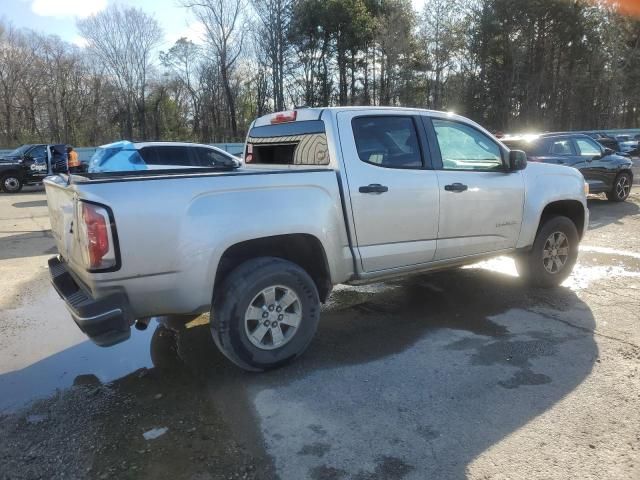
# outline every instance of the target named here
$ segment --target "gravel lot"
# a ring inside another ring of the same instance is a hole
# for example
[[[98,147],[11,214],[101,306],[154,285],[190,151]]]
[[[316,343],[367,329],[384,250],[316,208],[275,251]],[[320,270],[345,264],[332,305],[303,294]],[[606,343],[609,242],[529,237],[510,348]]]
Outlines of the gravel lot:
[[[46,261],[55,251],[50,233],[45,197],[38,187],[17,195],[0,194],[0,268],[3,294],[0,298],[0,479],[62,478],[223,479],[533,479],[640,479],[640,194],[634,193],[626,204],[612,204],[599,197],[590,199],[591,221],[574,274],[562,288],[546,292],[521,286],[510,259],[500,258],[467,268],[365,287],[336,289],[325,307],[317,336],[307,353],[293,365],[265,374],[247,374],[230,365],[216,350],[209,335],[206,315],[175,331],[154,324],[145,332],[133,331],[131,340],[107,350],[94,346],[78,331],[47,279]],[[168,429],[156,439],[146,440],[142,434],[156,428]]]

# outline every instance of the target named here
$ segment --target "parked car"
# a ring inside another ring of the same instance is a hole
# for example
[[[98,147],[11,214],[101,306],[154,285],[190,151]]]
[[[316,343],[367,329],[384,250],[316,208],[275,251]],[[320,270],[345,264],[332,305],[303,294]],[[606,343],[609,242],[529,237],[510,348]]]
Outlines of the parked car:
[[[503,141],[510,148],[517,148],[526,152],[529,161],[564,165],[578,169],[583,175],[589,185],[590,193],[605,193],[609,200],[617,202],[626,200],[630,192],[633,183],[632,160],[616,154],[610,149],[604,147],[587,135],[572,133],[563,133],[559,134],[547,133],[535,137],[519,138],[513,138]]]
[[[605,133],[601,132],[575,132],[578,133],[584,133],[594,139],[606,148],[608,148],[616,152],[620,152],[620,148],[617,140],[613,137]]]
[[[247,370],[259,371],[283,365],[302,353],[313,338],[319,321],[320,306],[337,283],[363,284],[416,273],[459,266],[501,254],[514,254],[520,275],[529,283],[546,288],[558,285],[568,277],[576,261],[579,243],[589,222],[584,179],[578,170],[548,164],[527,162],[524,152],[508,149],[481,126],[459,115],[415,109],[360,108],[309,108],[263,116],[251,124],[245,148],[245,166],[237,167],[87,173],[82,176],[56,175],[45,180],[51,227],[59,255],[49,260],[52,283],[66,303],[75,322],[95,343],[106,346],[128,339],[133,323],[144,328],[153,316],[191,316],[211,311],[211,330],[215,343],[232,362]]]
[[[46,176],[55,173],[66,171],[66,146],[61,144],[50,145],[46,144],[26,144],[17,148],[0,159],[0,189],[7,193],[19,193],[23,186],[41,183]]]
[[[619,146],[619,151],[627,154],[631,156],[635,156],[640,154],[639,141],[635,139],[633,139],[628,135],[620,135],[615,137],[618,142]]]
[[[209,145],[179,142],[137,142],[121,141],[98,147],[89,162],[88,171],[92,173],[125,171],[150,170],[173,168],[211,167],[217,166],[228,167],[234,167],[239,165],[241,161],[237,158],[221,149]]]

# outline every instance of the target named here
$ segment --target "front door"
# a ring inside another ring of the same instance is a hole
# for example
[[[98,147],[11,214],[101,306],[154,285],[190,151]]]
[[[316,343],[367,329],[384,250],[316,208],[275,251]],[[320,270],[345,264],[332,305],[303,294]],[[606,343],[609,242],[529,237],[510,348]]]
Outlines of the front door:
[[[431,169],[426,152],[426,136],[418,115],[388,113],[363,115],[356,111],[338,113],[337,118],[345,172],[350,201],[346,208],[351,208],[356,245],[363,271],[372,272],[431,262],[435,254],[438,222],[438,189],[436,172]]]
[[[426,123],[434,140],[439,166],[437,173],[440,202],[439,229],[435,261],[488,253],[515,247],[520,231],[523,213],[524,187],[522,172],[509,172],[506,168],[506,151],[488,135],[468,124],[447,118],[433,118]]]
[[[578,153],[577,157],[578,161],[573,165],[581,171],[590,187],[591,191],[596,192],[609,191],[612,186],[612,176],[610,172],[607,168],[607,163],[611,159],[603,155],[604,149],[599,143],[586,136],[582,137],[574,137],[575,147]]]
[[[48,174],[48,164],[47,149],[46,145],[36,145],[29,150],[25,155],[24,160],[24,168],[27,169],[27,177],[29,182],[41,182]]]

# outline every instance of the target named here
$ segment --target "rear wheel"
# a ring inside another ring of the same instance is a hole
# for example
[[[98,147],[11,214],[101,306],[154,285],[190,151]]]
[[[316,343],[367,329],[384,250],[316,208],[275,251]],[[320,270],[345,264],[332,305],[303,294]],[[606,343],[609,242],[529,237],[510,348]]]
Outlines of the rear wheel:
[[[532,285],[546,288],[560,285],[570,274],[577,259],[579,239],[575,225],[569,218],[562,216],[555,216],[547,218],[539,229],[532,247],[530,251],[516,256],[516,265],[519,275]]]
[[[22,180],[15,174],[10,173],[2,176],[0,183],[2,190],[7,193],[16,193],[20,192],[23,186]]]
[[[287,363],[303,353],[314,336],[319,319],[320,303],[317,288],[310,276],[296,264],[279,258],[263,257],[245,262],[231,272],[216,293],[211,314],[211,330],[215,343],[230,360],[245,370],[261,371],[278,367]]]
[[[626,200],[630,194],[632,179],[631,175],[625,172],[618,174],[614,182],[614,185],[611,191],[606,193],[608,200],[615,202],[621,202]]]

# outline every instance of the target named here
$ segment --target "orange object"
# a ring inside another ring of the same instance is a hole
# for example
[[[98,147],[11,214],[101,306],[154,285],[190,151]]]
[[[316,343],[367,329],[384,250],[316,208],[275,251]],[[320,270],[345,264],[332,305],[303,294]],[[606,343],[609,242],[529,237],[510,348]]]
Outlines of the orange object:
[[[79,167],[80,163],[79,158],[77,152],[76,152],[72,150],[68,155],[68,167],[70,168],[75,167]]]
[[[640,0],[606,0],[604,1],[614,7],[619,13],[629,15],[636,17],[640,17]]]

